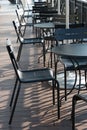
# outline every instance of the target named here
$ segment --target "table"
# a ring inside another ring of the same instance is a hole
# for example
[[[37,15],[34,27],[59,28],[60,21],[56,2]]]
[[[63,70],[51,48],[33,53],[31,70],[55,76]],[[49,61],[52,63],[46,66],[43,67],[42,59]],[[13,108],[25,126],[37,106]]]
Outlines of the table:
[[[84,58],[85,57],[86,59],[87,55],[87,44],[66,44],[62,45],[56,46],[52,48],[52,52],[58,55],[65,56],[67,56],[71,58],[72,56],[72,58],[81,57],[82,58],[83,57]]]
[[[42,22],[34,24],[34,27],[37,28],[42,29],[40,30],[48,29],[52,29],[61,28],[65,28],[66,26],[66,24],[62,22],[63,23],[59,22]],[[77,24],[69,23],[70,28],[81,27],[82,26],[83,28],[84,24]]]
[[[34,27],[39,28],[44,28],[42,29],[47,28],[54,28],[55,26],[53,22],[44,22],[40,23],[34,24]]]
[[[34,23],[34,28],[40,29],[39,33],[40,33],[39,35],[44,37],[44,34],[47,34],[48,31],[52,29],[52,31],[55,27],[55,24],[52,22],[43,22],[35,24]],[[41,30],[42,31],[42,35],[41,32]],[[36,34],[37,36],[37,31]]]
[[[51,37],[52,36],[56,28],[65,28],[65,23],[57,22],[42,22],[34,24],[34,29],[35,27],[37,32],[37,28],[38,29],[40,30],[38,31],[40,34],[39,35],[43,37],[47,35],[49,36],[51,33]],[[70,22],[70,26],[72,29],[75,25],[76,27],[76,24],[71,24]],[[77,28],[78,27],[82,25],[81,24],[77,24]],[[36,36],[39,34],[36,32]]]
[[[51,51],[53,51],[51,52],[59,56],[67,57],[71,59],[73,63],[71,64],[76,65],[76,63],[79,67],[79,63],[77,61],[78,58],[82,58],[86,60],[87,54],[87,44],[84,43],[82,44],[79,43],[79,44],[74,43],[76,44],[68,44],[68,43],[64,45],[61,45],[53,47]],[[71,93],[74,88],[75,90],[75,84],[71,89],[69,93]],[[81,81],[79,81],[79,85],[81,85]],[[80,72],[80,69],[79,70]],[[79,87],[80,89],[80,86]]]
[[[53,39],[53,34],[56,28],[65,28],[65,23],[57,22],[43,22],[35,24],[34,23],[34,28],[36,28],[36,36],[39,37],[37,36],[42,37],[43,37],[47,40],[45,41],[53,41],[49,43],[52,43],[50,45],[52,46],[54,43],[53,44],[54,37]],[[78,27],[84,26],[81,24],[74,24],[70,23],[70,28],[73,28],[77,26]],[[48,47],[47,48],[45,52],[47,52],[48,49],[49,51],[49,47],[51,46]],[[52,66],[52,59],[51,61],[51,68]],[[44,62],[45,60],[45,54],[44,56]],[[37,30],[38,28],[39,30],[40,31]],[[45,66],[45,61],[44,64]]]

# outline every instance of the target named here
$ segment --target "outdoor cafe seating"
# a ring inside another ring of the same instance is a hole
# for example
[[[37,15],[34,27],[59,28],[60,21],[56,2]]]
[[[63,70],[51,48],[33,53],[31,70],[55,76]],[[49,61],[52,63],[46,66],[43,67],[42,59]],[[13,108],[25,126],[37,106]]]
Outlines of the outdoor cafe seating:
[[[57,46],[61,46],[60,45],[62,46],[62,44],[80,44],[80,43],[82,44],[84,39],[85,39],[87,38],[86,31],[87,33],[87,29],[84,27],[76,27],[78,28],[63,29],[65,28],[61,29],[56,29],[54,35],[55,39],[57,43]],[[73,59],[69,57],[66,57],[62,56],[58,58],[58,61],[56,61],[55,68],[55,78],[57,75],[57,66],[58,62],[61,62],[63,64],[64,68],[64,82],[65,96],[65,100],[67,100],[67,86],[68,88],[67,83],[67,71],[74,71],[79,69],[84,70],[85,70],[84,67],[80,67],[82,65],[86,65],[87,63],[87,58],[77,58],[76,61],[73,62]],[[75,76],[75,81],[73,85],[75,86],[76,85],[77,75],[78,74],[75,74],[76,78]],[[85,75],[85,82],[86,80],[86,74]],[[73,63],[76,62],[78,63]],[[86,73],[86,71],[84,72]],[[79,68],[78,66],[79,65]]]
[[[49,85],[51,89],[52,93],[52,102],[51,104],[56,107],[57,111],[56,116],[57,114],[57,123],[63,124],[62,123],[61,118],[61,116],[64,122],[66,120],[66,116],[61,112],[65,112],[65,111],[67,104],[64,108],[62,104],[63,103],[68,102],[68,96],[73,100],[69,102],[72,103],[71,107],[71,111],[69,111],[69,115],[71,119],[72,130],[75,130],[76,109],[76,105],[77,101],[82,101],[87,102],[87,100],[86,95],[82,94],[81,91],[83,88],[87,89],[86,83],[87,75],[87,60],[86,55],[83,59],[83,57],[76,57],[70,56],[62,55],[56,52],[51,51],[55,48],[59,47],[61,48],[65,46],[70,45],[72,46],[76,44],[79,45],[85,45],[87,41],[87,28],[85,23],[76,23],[75,20],[75,16],[74,14],[72,20],[70,20],[69,27],[70,28],[66,28],[65,19],[65,14],[58,14],[58,11],[49,4],[46,2],[34,2],[34,5],[32,6],[32,10],[25,9],[23,4],[21,0],[20,4],[17,4],[17,9],[15,10],[17,18],[18,21],[14,20],[12,22],[13,27],[16,34],[15,40],[15,42],[17,38],[17,42],[16,44],[18,48],[17,57],[17,59],[12,45],[13,41],[11,42],[8,38],[6,41],[6,46],[9,57],[14,70],[16,79],[13,88],[10,99],[10,107],[11,109],[8,124],[11,125],[14,117],[14,115],[16,115],[15,111],[17,107],[18,100],[20,92],[20,90],[22,87],[22,82],[25,86],[26,83],[34,83],[41,82],[39,83],[47,82]],[[23,71],[20,65],[20,64],[22,57],[21,53],[24,45],[34,46],[37,47],[37,45],[41,45],[40,47],[42,55],[38,55],[38,59],[42,57],[43,57],[43,61],[41,59],[41,63],[43,62],[43,65],[38,64],[39,68],[36,67],[35,69],[29,69],[29,65],[27,70]],[[68,86],[68,77],[71,72],[75,74],[74,79],[73,86]],[[39,23],[40,24],[52,23],[53,26],[45,28],[41,28],[37,26],[37,31],[35,30],[35,26],[33,26]],[[61,82],[59,78],[57,77],[61,72],[63,75],[62,80],[63,78],[63,89],[61,86],[60,82]],[[26,32],[31,28],[33,33],[31,36]],[[84,75],[85,83],[86,84],[82,84],[81,79]],[[75,95],[74,92],[72,98],[70,95],[76,88]],[[79,83],[78,85],[76,84],[78,76],[79,78]],[[18,11],[22,8],[23,11],[22,14]],[[62,71],[60,71],[61,66],[63,66]],[[26,20],[23,20],[27,18],[31,18]],[[30,17],[27,16],[28,12]],[[59,93],[62,91],[64,93]],[[27,39],[26,37],[27,34]]]

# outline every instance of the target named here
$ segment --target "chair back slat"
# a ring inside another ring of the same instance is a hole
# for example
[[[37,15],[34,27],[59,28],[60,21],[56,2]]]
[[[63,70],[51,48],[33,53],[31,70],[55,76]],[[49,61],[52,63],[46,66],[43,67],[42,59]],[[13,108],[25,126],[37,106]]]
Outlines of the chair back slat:
[[[82,40],[86,38],[87,38],[87,28],[85,27],[80,27],[78,28],[72,28],[66,29],[64,28],[60,29],[56,29],[54,35],[55,39],[59,41],[66,40],[78,40],[78,39]]]

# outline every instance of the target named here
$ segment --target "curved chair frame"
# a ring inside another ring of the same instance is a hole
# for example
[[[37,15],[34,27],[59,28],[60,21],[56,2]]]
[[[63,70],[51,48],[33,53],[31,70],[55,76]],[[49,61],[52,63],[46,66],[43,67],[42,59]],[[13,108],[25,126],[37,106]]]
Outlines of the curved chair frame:
[[[56,29],[54,33],[54,37],[57,43],[57,45],[60,45],[60,41],[62,41],[61,45],[62,44],[70,44],[67,42],[68,43],[64,43],[64,40],[68,40],[66,41],[72,40],[72,44],[75,43],[77,43],[78,44],[83,42],[86,37],[87,39],[87,28],[83,27],[83,24],[82,27],[77,26],[77,28],[73,26],[73,28],[66,29],[64,28],[60,29]],[[59,59],[58,58],[58,62],[60,61],[64,66],[64,79],[65,95],[65,100],[67,100],[67,94],[68,96],[67,91],[67,71],[74,71],[75,69],[75,68],[72,63],[68,57],[67,58],[62,56],[59,61]],[[80,58],[76,59],[78,63],[76,67],[77,70],[84,70],[85,72],[85,80],[86,78],[86,72],[83,66],[87,64],[87,63],[86,59],[85,59]],[[57,74],[57,63],[56,61],[55,71]],[[79,74],[80,76],[78,77],[81,77],[80,72]],[[76,84],[76,80],[75,78],[75,82]],[[79,67],[78,65],[79,63]],[[71,42],[70,43],[71,45]],[[80,91],[80,88],[79,89]]]
[[[81,95],[82,94],[77,94],[73,96],[72,103],[72,111],[71,115],[72,123],[72,130],[75,130],[75,106],[77,102],[77,101],[81,100],[85,102],[87,102],[87,96]]]

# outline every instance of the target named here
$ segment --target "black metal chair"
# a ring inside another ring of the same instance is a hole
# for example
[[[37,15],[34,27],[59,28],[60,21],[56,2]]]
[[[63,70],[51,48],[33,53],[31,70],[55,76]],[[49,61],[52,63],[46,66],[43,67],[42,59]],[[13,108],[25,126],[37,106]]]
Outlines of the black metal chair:
[[[20,0],[19,4],[17,4],[17,9],[22,9],[23,18],[24,17],[28,18],[33,16],[31,15],[32,11],[33,10],[29,9],[29,7],[27,1],[26,2],[27,7],[26,9],[22,1],[23,0]]]
[[[82,94],[77,94],[73,96],[72,101],[72,111],[71,115],[72,123],[72,130],[75,130],[75,106],[77,102],[77,101],[81,100],[85,102],[87,102],[87,96],[86,96]]]
[[[57,90],[57,96],[58,112],[58,120],[60,117],[60,113],[59,98],[59,84],[57,80],[53,77],[53,73],[52,69],[48,68],[42,68],[30,70],[22,71],[19,67],[17,62],[16,61],[12,46],[10,40],[7,39],[7,50],[10,57],[10,59],[12,63],[16,76],[16,80],[13,91],[10,103],[10,105],[12,112],[11,110],[11,115],[9,120],[9,124],[13,123],[12,122],[13,117],[15,110],[19,94],[21,88],[21,84],[24,83],[30,83],[41,82],[48,81],[52,81],[52,87],[53,101],[53,105],[55,105],[55,87]]]
[[[7,0],[13,4],[16,4],[16,0]]]
[[[23,45],[30,44],[28,45],[33,44],[38,44],[38,43],[42,44],[43,50],[43,63],[45,67],[45,50],[44,39],[40,37],[32,38],[25,38],[22,36],[18,26],[17,25],[15,21],[13,21],[13,25],[15,29],[15,31],[17,35],[18,41],[19,39],[20,44],[17,57],[18,62],[20,58]]]
[[[33,11],[29,8],[28,1],[26,0],[26,8],[24,5],[22,1],[23,0],[20,0],[19,4],[21,7],[22,9],[23,7],[24,12],[26,12]]]
[[[27,20],[23,19],[21,12],[21,10],[20,9],[16,9],[15,11],[16,13],[19,25],[19,28],[22,33],[22,37],[23,36],[25,35],[26,27],[32,27],[33,25],[32,21],[31,23],[26,21]]]
[[[71,44],[75,43],[79,44],[80,42],[80,44],[84,42],[83,41],[86,37],[87,39],[87,28],[83,27],[79,27],[77,28],[61,29],[56,29],[54,35],[55,39],[57,43],[57,45],[67,44],[66,43],[69,44],[70,42],[70,44],[73,43]],[[72,60],[67,57],[68,58],[61,56],[62,57],[58,58],[58,60],[55,65],[55,70],[56,74],[55,72],[55,78],[57,74],[57,63],[60,62],[63,64],[64,68],[64,82],[65,96],[65,100],[67,100],[67,96],[71,91],[68,93],[67,92],[67,71],[75,71],[76,74],[76,70],[84,70],[85,72],[85,80],[86,78],[86,72],[84,67],[81,66],[83,65],[87,65],[87,58],[81,59],[83,58],[77,58],[75,62],[76,62],[74,66]],[[77,75],[75,74],[76,75],[75,80],[74,86],[76,85]],[[68,42],[64,43],[64,40],[68,40],[66,41]],[[79,89],[80,91],[80,87],[79,85]],[[62,41],[62,43],[59,42]],[[79,73],[80,75],[80,72]],[[80,76],[81,78],[81,75]]]

